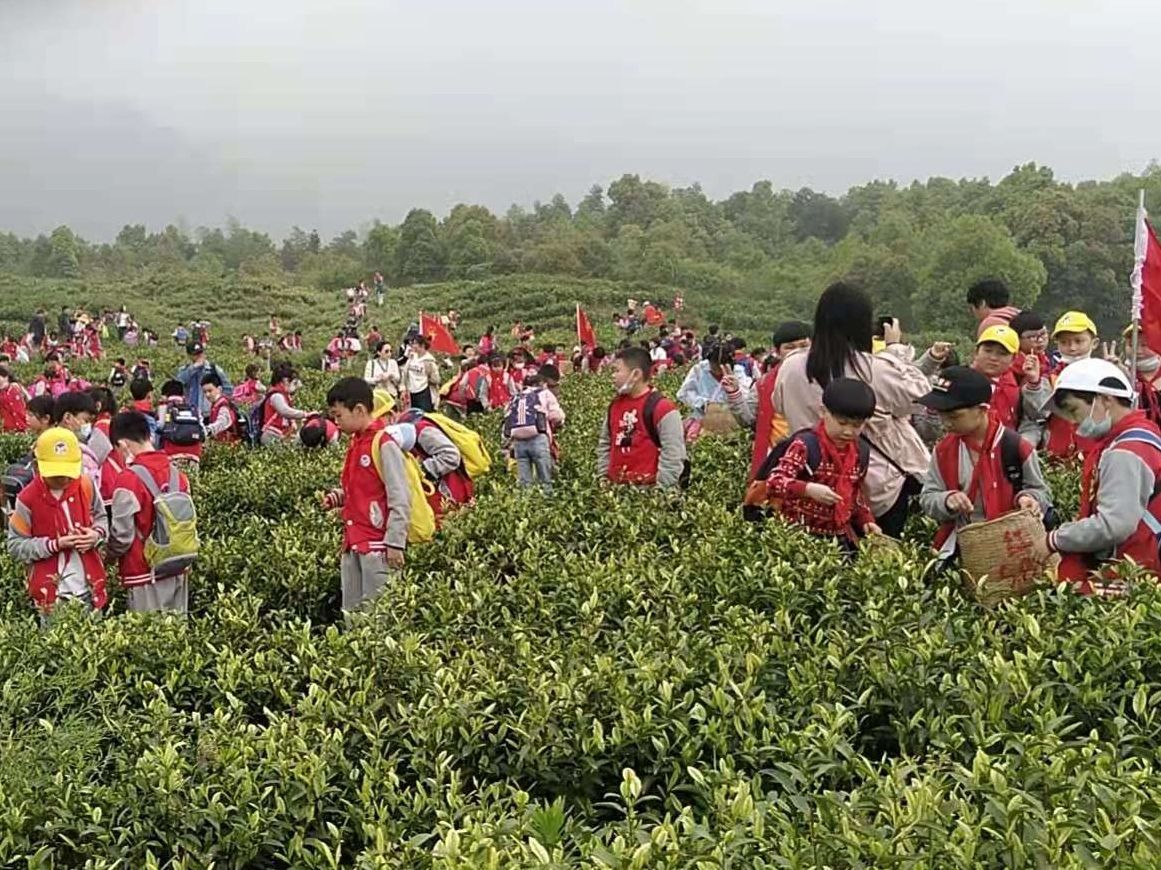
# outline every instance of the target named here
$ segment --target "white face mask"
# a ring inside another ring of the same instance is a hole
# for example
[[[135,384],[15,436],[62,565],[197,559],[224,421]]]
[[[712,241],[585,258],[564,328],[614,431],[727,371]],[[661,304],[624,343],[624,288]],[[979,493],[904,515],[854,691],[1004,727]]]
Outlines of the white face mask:
[[[1060,354],[1060,358],[1063,363],[1067,365],[1080,360],[1087,359],[1091,356],[1091,352],[1080,355],[1070,355]]]
[[[1104,437],[1111,430],[1112,424],[1111,417],[1106,416],[1105,420],[1095,421],[1092,416],[1096,408],[1096,404],[1094,403],[1089,415],[1077,425],[1077,435],[1081,437],[1096,439]]]
[[[82,424],[77,434],[78,439],[83,442],[88,442],[93,430],[92,424],[86,423],[87,424]]]
[[[1139,358],[1137,362],[1137,368],[1139,372],[1150,373],[1157,371],[1161,366],[1161,356],[1150,356],[1152,357]]]

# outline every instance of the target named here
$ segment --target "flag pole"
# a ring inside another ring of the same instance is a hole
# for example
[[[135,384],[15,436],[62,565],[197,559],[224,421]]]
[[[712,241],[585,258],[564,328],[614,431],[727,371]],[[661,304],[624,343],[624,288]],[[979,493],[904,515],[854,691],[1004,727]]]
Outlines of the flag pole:
[[[1142,306],[1141,271],[1145,249],[1145,236],[1143,232],[1145,211],[1145,190],[1140,188],[1137,218],[1135,225],[1134,258],[1134,269],[1131,277],[1132,297],[1131,360],[1131,386],[1134,391],[1133,408],[1138,408],[1139,396],[1137,389],[1139,330]]]

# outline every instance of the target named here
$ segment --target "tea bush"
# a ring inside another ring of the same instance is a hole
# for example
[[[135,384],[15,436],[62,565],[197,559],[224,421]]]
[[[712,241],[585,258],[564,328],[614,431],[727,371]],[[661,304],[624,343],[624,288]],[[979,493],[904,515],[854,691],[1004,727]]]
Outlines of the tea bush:
[[[611,391],[603,379],[571,378],[564,383],[564,462],[553,498],[517,491],[501,469],[481,484],[477,507],[453,517],[434,544],[414,548],[374,613],[345,626],[338,611],[338,525],[317,507],[316,493],[338,477],[342,451],[210,450],[194,484],[205,542],[187,622],[125,614],[119,594],[102,620],[70,615],[43,631],[26,603],[20,567],[0,556],[0,862],[7,866],[176,867],[805,867],[1154,866],[1161,849],[1161,596],[1149,581],[1120,601],[1084,600],[1054,588],[987,611],[965,599],[955,576],[933,576],[925,543],[931,525],[917,520],[901,553],[847,566],[830,547],[780,524],[746,525],[737,512],[748,447],[742,439],[697,444],[692,487],[683,497],[606,489],[593,482],[595,440]],[[1049,475],[1065,514],[1075,510],[1076,471],[1065,467]],[[308,372],[300,404],[318,407],[328,380]],[[0,458],[6,461],[28,446],[21,438],[3,437]],[[495,447],[500,422],[492,416],[477,422]]]

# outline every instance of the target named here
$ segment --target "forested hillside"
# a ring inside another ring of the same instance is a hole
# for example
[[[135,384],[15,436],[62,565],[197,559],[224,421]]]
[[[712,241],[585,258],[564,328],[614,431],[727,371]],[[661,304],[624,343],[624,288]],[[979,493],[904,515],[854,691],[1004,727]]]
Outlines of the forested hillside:
[[[707,301],[700,311],[718,317],[711,300],[732,311],[758,303],[762,330],[775,318],[807,311],[823,285],[840,276],[862,282],[883,308],[916,329],[937,330],[964,326],[963,288],[982,275],[1001,277],[1012,287],[1015,302],[1054,313],[1071,308],[1086,309],[1106,332],[1125,321],[1137,191],[1144,187],[1148,201],[1161,203],[1161,167],[1105,181],[1061,183],[1048,168],[1028,163],[1000,180],[934,178],[906,186],[876,180],[835,197],[809,190],[779,190],[768,180],[714,202],[697,186],[673,189],[631,174],[597,187],[574,206],[558,195],[529,209],[514,205],[501,217],[479,205],[458,205],[444,218],[414,208],[398,226],[377,223],[324,240],[317,233],[293,226],[281,242],[231,221],[225,229],[167,227],[154,233],[142,225],[126,225],[111,244],[83,241],[66,226],[32,240],[0,234],[0,271],[33,278],[82,279],[92,287],[164,285],[180,308],[185,285],[239,290],[247,298],[278,303],[283,287],[334,289],[380,270],[392,286],[497,278],[528,272],[540,290],[563,289],[566,277],[628,282],[666,297],[676,288]],[[514,313],[519,305],[493,307]]]

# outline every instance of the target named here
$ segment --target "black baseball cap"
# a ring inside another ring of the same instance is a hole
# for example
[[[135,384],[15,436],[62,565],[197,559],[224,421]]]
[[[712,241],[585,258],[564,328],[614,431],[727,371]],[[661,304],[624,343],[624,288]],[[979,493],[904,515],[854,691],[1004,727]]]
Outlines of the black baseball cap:
[[[187,354],[190,356],[196,356],[202,354],[204,351],[204,346],[199,342],[191,342],[187,344]]]
[[[774,348],[784,344],[810,338],[812,334],[812,325],[799,321],[786,321],[778,325],[772,336],[772,344]]]
[[[919,404],[937,411],[951,411],[990,403],[992,398],[992,385],[989,379],[983,374],[965,366],[953,366],[945,369],[933,379],[931,391],[918,400]]]

